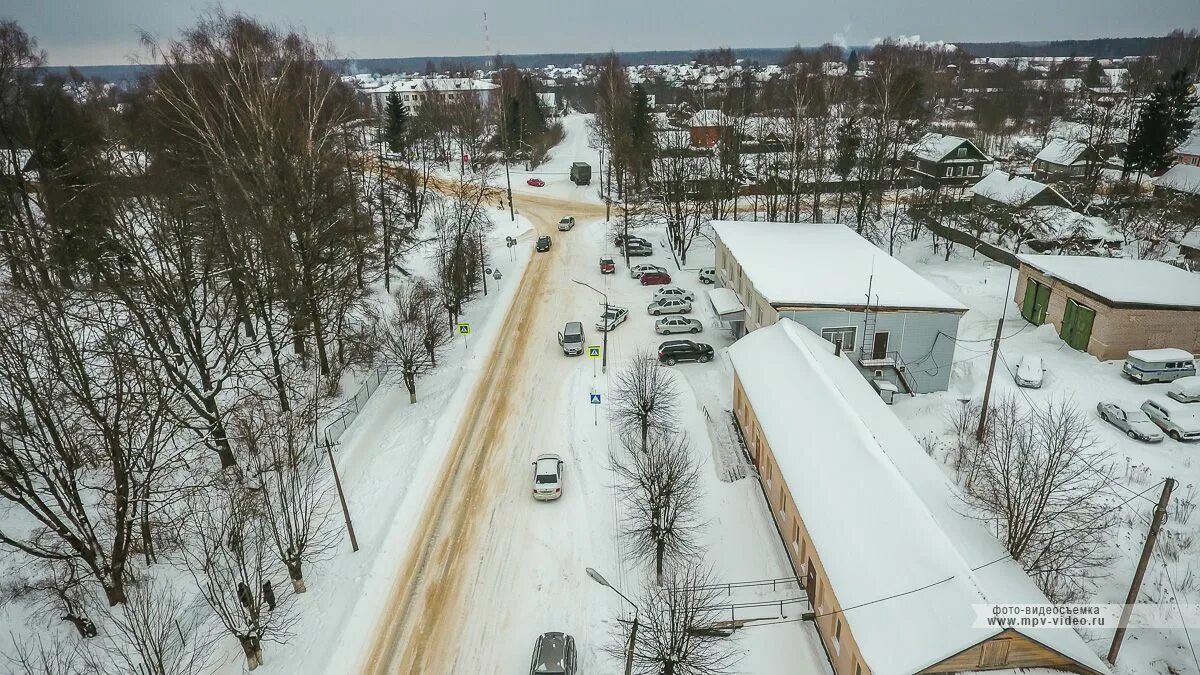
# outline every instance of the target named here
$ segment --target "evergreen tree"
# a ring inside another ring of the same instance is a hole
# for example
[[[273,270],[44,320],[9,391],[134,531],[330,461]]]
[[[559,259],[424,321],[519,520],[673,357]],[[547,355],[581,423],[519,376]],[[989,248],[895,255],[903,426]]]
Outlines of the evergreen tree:
[[[1105,85],[1105,74],[1098,60],[1093,57],[1088,64],[1082,78],[1085,85],[1092,87],[1097,87]]]
[[[403,104],[398,93],[393,91],[387,95],[385,113],[385,126],[384,137],[391,152],[396,153],[404,153],[408,146],[408,141],[410,134],[411,119],[408,107]]]
[[[852,76],[857,72],[860,66],[859,56],[855,50],[851,50],[847,60],[848,75]]]
[[[1140,106],[1137,123],[1130,138],[1126,156],[1126,164],[1130,169],[1157,174],[1167,169],[1172,163],[1172,151],[1186,138],[1192,127],[1190,116],[1197,103],[1188,90],[1189,84],[1186,70],[1179,70],[1174,73],[1167,82],[1157,85],[1148,100]]]
[[[639,83],[631,89],[627,111],[628,154],[626,158],[628,163],[627,168],[632,175],[635,186],[640,187],[643,181],[648,175],[654,151],[654,126],[647,94]]]

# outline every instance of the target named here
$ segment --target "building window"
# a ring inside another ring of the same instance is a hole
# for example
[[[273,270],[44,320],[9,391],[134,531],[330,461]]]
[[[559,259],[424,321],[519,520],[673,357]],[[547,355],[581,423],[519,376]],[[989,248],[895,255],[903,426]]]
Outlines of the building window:
[[[787,503],[788,505],[787,495],[785,490],[785,486],[781,483],[780,496],[780,511],[781,517],[786,517],[787,513]]]
[[[961,147],[956,150],[956,158],[967,158],[967,150],[965,147]]]
[[[835,651],[838,651],[840,654],[840,639],[842,624],[840,617],[835,619],[835,627],[833,639],[833,643],[835,647]]]
[[[843,351],[852,351],[855,347],[855,343],[857,327],[836,327],[821,329],[821,336],[835,345],[840,340]]]
[[[793,539],[792,543],[795,550],[803,557],[802,549],[803,551],[801,533],[799,525],[794,523],[793,526]]]
[[[946,167],[945,170],[944,176],[949,178],[952,174],[952,168],[950,167]]]
[[[976,174],[976,169],[978,168],[974,165],[971,165],[967,167],[967,175],[971,175],[972,176]]]
[[[862,675],[862,669],[861,664],[857,663],[857,660],[855,663],[855,675]]]

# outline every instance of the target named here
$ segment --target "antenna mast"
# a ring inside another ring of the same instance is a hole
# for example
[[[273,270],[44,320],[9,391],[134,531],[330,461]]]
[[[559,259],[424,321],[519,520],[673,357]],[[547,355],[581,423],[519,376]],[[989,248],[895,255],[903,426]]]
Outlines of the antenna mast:
[[[487,12],[483,11],[483,18],[484,46],[484,53],[485,57],[484,62],[484,70],[489,71],[493,70],[494,66],[490,41],[490,33],[488,27]]]

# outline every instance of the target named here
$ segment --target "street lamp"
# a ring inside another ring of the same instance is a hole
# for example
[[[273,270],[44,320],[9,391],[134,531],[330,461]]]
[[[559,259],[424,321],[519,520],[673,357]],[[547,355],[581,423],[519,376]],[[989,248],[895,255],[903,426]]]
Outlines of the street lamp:
[[[602,296],[604,300],[604,311],[602,317],[602,324],[607,329],[602,331],[602,373],[606,373],[607,357],[608,353],[607,344],[607,338],[609,331],[612,327],[607,325],[608,318],[609,306],[607,295],[601,291],[584,282],[572,279],[574,283],[584,286]]]
[[[639,620],[640,608],[627,597],[618,589],[610,584],[599,572],[589,566],[586,570],[587,575],[597,583],[612,590],[632,606],[635,610],[635,615],[633,621],[626,654],[625,675],[631,675],[634,653],[634,649],[636,642],[636,636],[639,624]]]

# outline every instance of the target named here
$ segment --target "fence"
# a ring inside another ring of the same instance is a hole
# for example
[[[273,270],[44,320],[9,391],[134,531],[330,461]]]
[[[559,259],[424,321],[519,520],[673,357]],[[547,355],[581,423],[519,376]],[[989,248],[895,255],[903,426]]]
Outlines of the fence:
[[[938,236],[978,251],[987,257],[997,262],[1016,268],[1021,266],[1016,254],[979,239],[970,233],[943,225],[939,223],[922,211],[913,208],[911,215],[921,221],[922,225]]]
[[[331,446],[337,443],[344,432],[355,420],[358,414],[370,399],[372,395],[379,387],[388,372],[387,368],[379,368],[371,373],[352,398],[341,405],[333,414],[338,415],[323,429],[324,441],[327,446]]]

